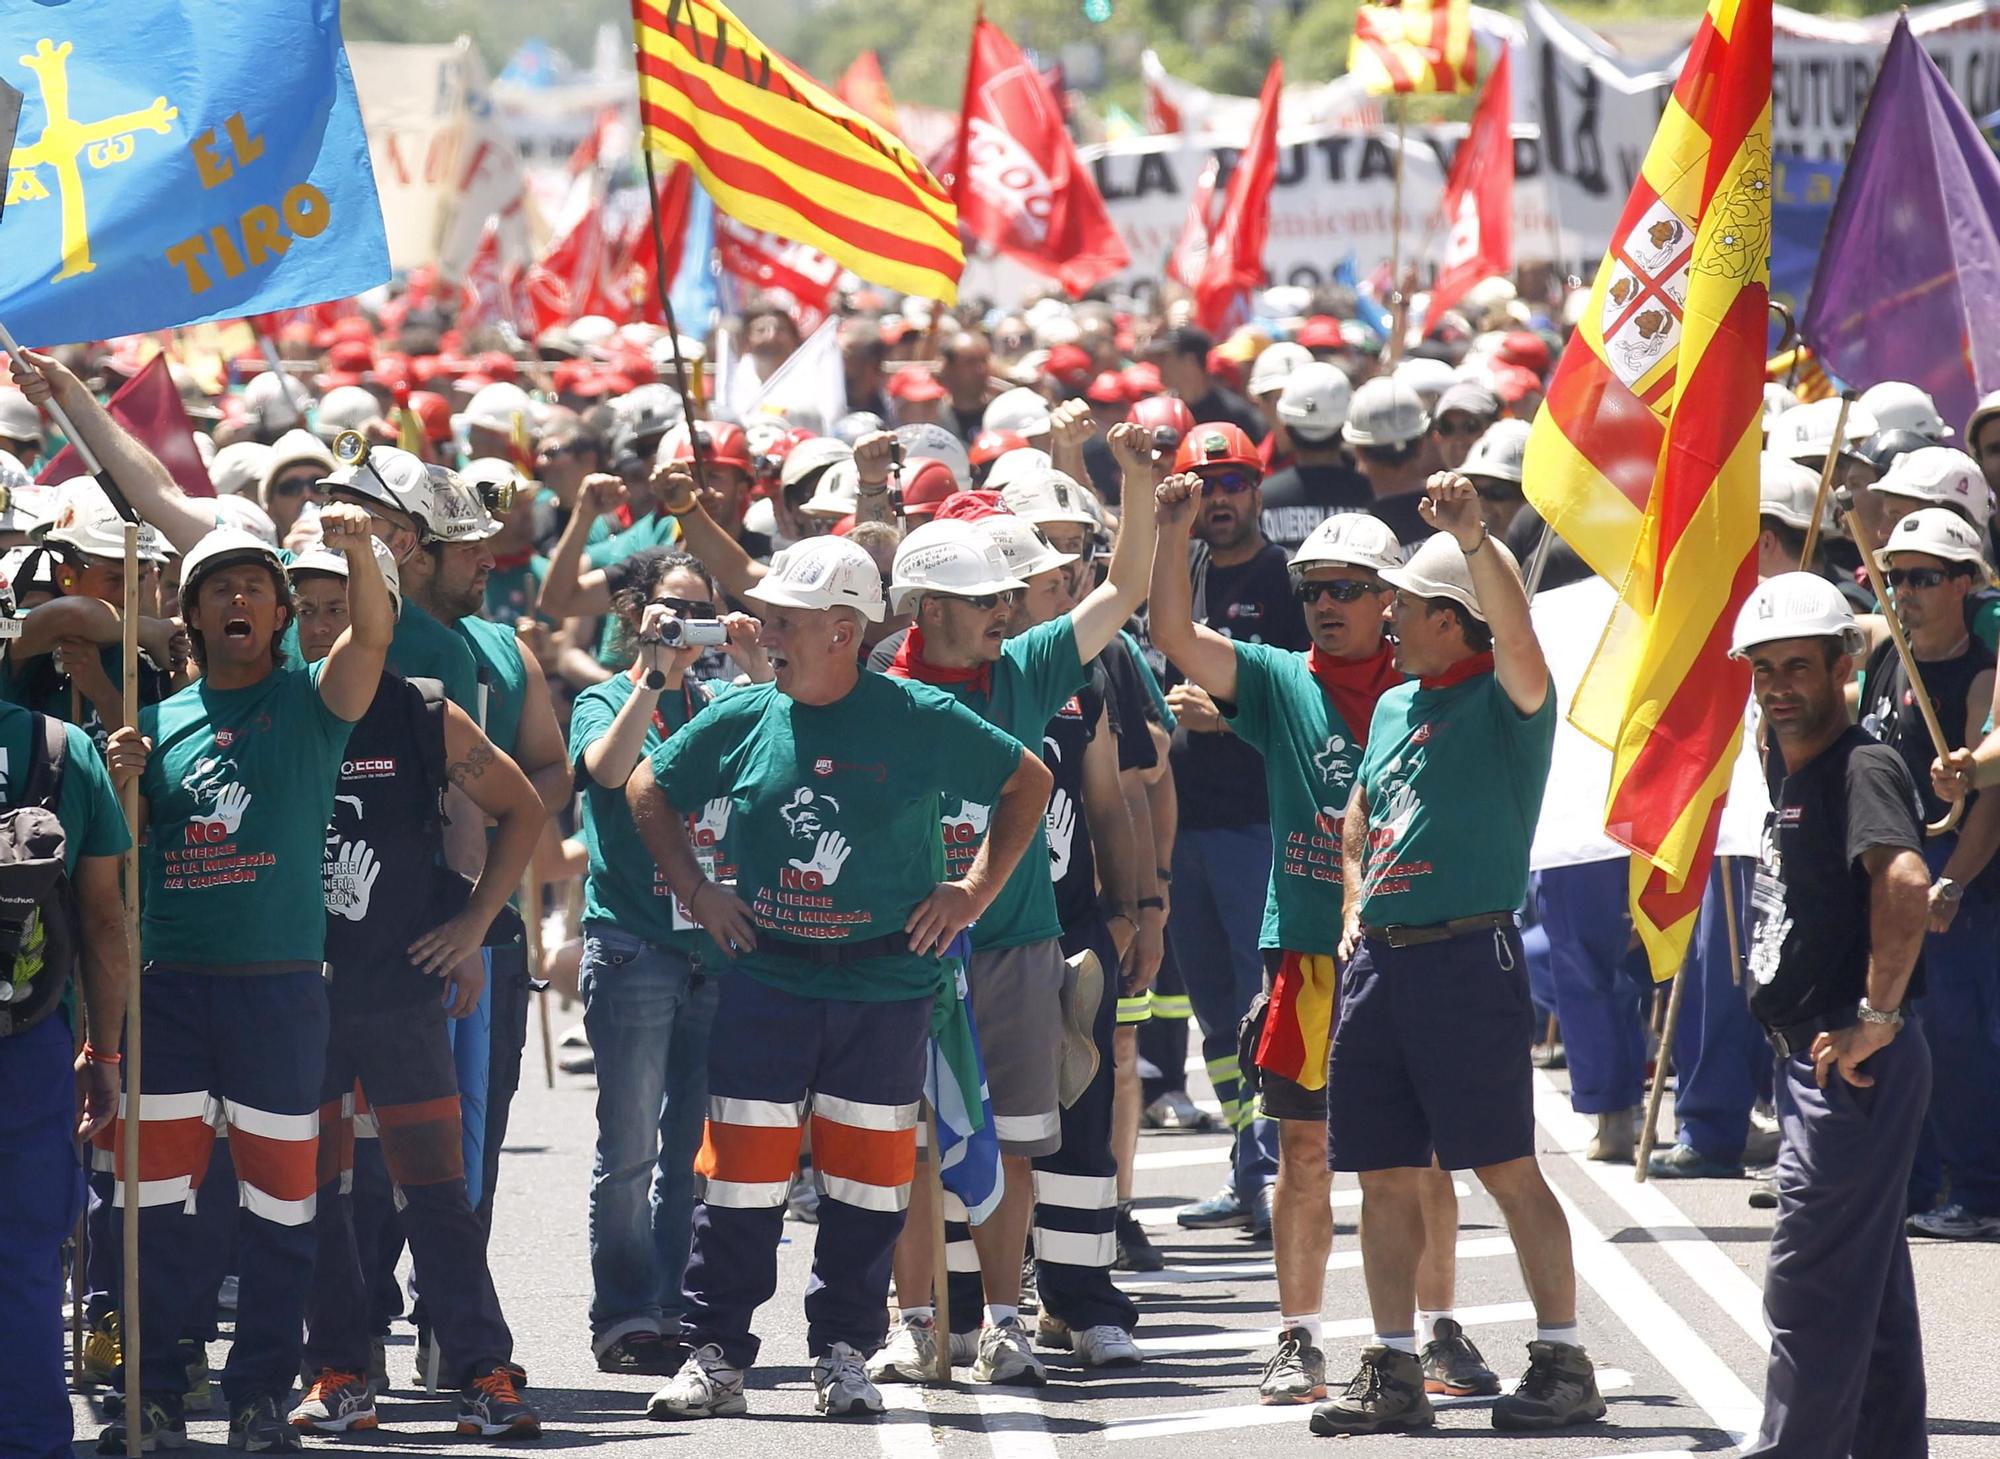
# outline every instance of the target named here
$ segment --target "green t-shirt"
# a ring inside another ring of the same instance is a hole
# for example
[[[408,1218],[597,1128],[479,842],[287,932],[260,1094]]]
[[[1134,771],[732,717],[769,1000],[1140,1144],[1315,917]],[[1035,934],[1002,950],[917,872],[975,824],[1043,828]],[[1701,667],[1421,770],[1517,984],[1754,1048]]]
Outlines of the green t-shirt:
[[[585,566],[590,569],[603,569],[625,560],[648,548],[673,546],[680,538],[678,522],[666,512],[654,512],[642,517],[624,530],[587,546],[584,554]]]
[[[547,574],[549,559],[542,554],[532,554],[527,559],[505,567],[497,566],[489,572],[484,601],[485,616],[495,622],[510,627],[530,615]],[[556,627],[555,621],[542,615],[537,615],[547,626]]]
[[[1275,849],[1259,947],[1332,956],[1338,944],[1341,906],[1340,824],[1362,753],[1353,734],[1311,672],[1306,654],[1246,641],[1234,641],[1238,697],[1233,708],[1220,706],[1238,736],[1262,754]]]
[[[901,935],[911,911],[946,877],[939,828],[941,800],[992,803],[1020,760],[1020,744],[934,688],[863,672],[854,690],[830,706],[801,705],[765,685],[739,690],[712,703],[651,756],[652,771],[675,807],[705,806],[719,797],[729,798],[728,845],[758,931],[759,945],[734,964],[742,972],[800,996],[870,1002],[934,996],[950,964],[903,951],[842,963],[817,963],[786,952],[785,941],[825,944]],[[1037,864],[1048,879],[1046,851]]]
[[[1551,763],[1557,711],[1553,686],[1535,714],[1522,716],[1490,670],[1437,690],[1411,681],[1389,691],[1378,702],[1359,770],[1370,808],[1361,917],[1369,926],[1429,926],[1464,917],[1515,910],[1525,901],[1530,848]]]
[[[1155,712],[1163,728],[1171,734],[1177,726],[1176,718],[1168,707],[1162,688],[1150,662],[1135,636],[1128,630],[1120,630],[1120,637],[1127,647],[1134,662],[1141,671],[1140,678],[1147,690]]]
[[[216,690],[202,680],[141,713],[140,728],[154,746],[140,783],[149,813],[142,840],[143,914],[141,944],[144,959],[203,966],[321,963],[325,922],[322,880],[325,834],[350,725],[325,706],[318,689],[325,661],[302,670],[279,669],[246,689]]]
[[[981,694],[968,685],[948,687],[948,692],[1020,744],[1040,749],[1047,724],[1087,682],[1068,615],[1014,636],[1004,644],[1002,658],[991,667],[991,693]],[[1037,823],[1033,841],[998,896],[972,930],[975,950],[1003,949],[1062,936],[1062,928],[1055,903],[1045,825]],[[971,796],[956,803],[947,795],[942,821],[948,879],[964,877],[984,840],[992,803]]]
[[[130,835],[102,756],[88,733],[76,725],[65,726],[66,754],[55,811],[65,833],[65,869],[73,876],[79,857],[119,856],[130,847]],[[30,743],[36,733],[31,712],[11,704],[0,704],[0,801],[9,806],[19,806],[26,791],[32,754],[39,753],[39,746]]]
[[[454,625],[455,634],[466,644],[474,660],[477,684],[475,694],[484,689],[484,704],[474,712],[492,743],[511,757],[515,754],[527,690],[526,666],[512,628],[475,617],[465,617]]]
[[[2000,652],[2000,596],[1993,596],[1976,600],[1970,618],[1970,629],[1989,650]]]

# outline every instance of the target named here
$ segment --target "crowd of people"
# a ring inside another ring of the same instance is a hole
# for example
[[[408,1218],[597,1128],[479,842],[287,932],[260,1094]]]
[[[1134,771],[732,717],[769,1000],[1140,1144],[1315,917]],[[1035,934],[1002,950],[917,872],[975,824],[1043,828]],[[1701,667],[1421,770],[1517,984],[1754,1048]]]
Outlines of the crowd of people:
[[[3,1191],[20,1252],[0,1429],[34,1455],[67,1447],[61,1251],[74,1219],[72,1133],[89,1136],[81,1379],[106,1386],[102,1452],[177,1445],[212,1393],[205,1348],[232,1309],[235,1339],[220,1381],[233,1446],[261,1452],[378,1425],[391,1322],[416,1324],[419,1386],[456,1395],[462,1434],[540,1433],[486,1256],[537,973],[577,997],[597,1096],[587,1339],[600,1370],[661,1378],[647,1413],[670,1422],[746,1411],[785,1221],[817,1224],[804,1320],[819,1412],[882,1413],[881,1384],[934,1382],[944,1357],[982,1384],[1043,1384],[1049,1348],[1092,1368],[1138,1364],[1140,1311],[1117,1278],[1165,1264],[1129,1203],[1141,1127],[1228,1133],[1228,1179],[1173,1220],[1270,1245],[1281,1311],[1256,1394],[1333,1435],[1430,1425],[1432,1395],[1492,1395],[1495,1427],[1544,1431],[1603,1418],[1562,1208],[1537,1166],[1532,1071],[1564,1064],[1597,1161],[1633,1162],[1648,1072],[1671,1064],[1677,1125],[1649,1166],[1654,1179],[1735,1178],[1778,1207],[1765,1454],[1810,1424],[1832,1453],[1921,1453],[1923,1364],[1905,1239],[2000,1236],[2000,1123],[1983,1092],[2000,1058],[1990,987],[2000,968],[2000,737],[1991,737],[2000,600],[1991,576],[2000,396],[1955,433],[1914,386],[1879,385],[1851,408],[1769,387],[1754,593],[1731,643],[1754,673],[1733,797],[1752,830],[1720,847],[1666,1046],[1627,909],[1624,850],[1552,823],[1553,802],[1604,796],[1586,761],[1557,754],[1560,721],[1616,594],[1547,531],[1522,491],[1527,438],[1559,345],[1561,312],[1494,281],[1409,348],[1387,349],[1342,290],[1283,302],[1219,342],[1172,310],[1044,299],[1016,314],[846,298],[844,407],[715,411],[698,344],[589,318],[504,349],[408,295],[283,332],[211,390],[174,366],[215,495],[193,496],[100,402],[141,364],[126,346],[20,353],[0,402],[1,756],[9,818],[40,811],[42,881],[22,897],[5,883],[33,857],[0,849],[0,926],[16,959],[0,1067],[18,1133]],[[1503,1212],[1537,1318],[1523,1374],[1509,1392],[1454,1315],[1455,1171],[1473,1171]],[[945,1193],[939,1252],[921,1118],[929,1049],[970,1033],[983,1059],[1001,1179],[984,1204]],[[1335,1170],[1357,1173],[1373,1338],[1331,1383],[1320,1315]],[[801,341],[781,303],[746,308],[730,399],[751,400]],[[123,511],[141,518],[137,724],[124,716]],[[120,1233],[137,1208],[139,1412],[123,1409]],[[142,1087],[119,1096],[123,1006],[142,969]],[[105,469],[43,486],[62,420]],[[120,789],[137,783],[141,878],[122,887]],[[1813,1315],[1836,1292],[1880,1316],[1838,1327]],[[1189,1041],[1198,1040],[1215,1108],[1187,1089]],[[1918,695],[1936,704],[1952,754],[1934,755]],[[137,1109],[140,1170],[125,1169],[122,1118]],[[1891,605],[1922,677],[1889,639]]]

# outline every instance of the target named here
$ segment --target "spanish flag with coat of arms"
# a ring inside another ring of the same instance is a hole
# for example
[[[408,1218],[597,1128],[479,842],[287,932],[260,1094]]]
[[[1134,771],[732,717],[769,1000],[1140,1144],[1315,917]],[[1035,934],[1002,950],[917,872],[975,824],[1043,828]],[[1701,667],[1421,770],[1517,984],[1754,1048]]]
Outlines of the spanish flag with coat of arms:
[[[1548,523],[1599,574],[1621,585],[1620,602],[1570,711],[1571,723],[1615,753],[1605,830],[1632,851],[1633,916],[1657,979],[1671,978],[1681,965],[1707,881],[1719,816],[1737,751],[1749,685],[1747,669],[1727,656],[1735,614],[1755,584],[1760,433],[1771,236],[1772,0],[1711,0],[1594,284],[1588,305],[1550,384],[1527,447],[1524,492]]]

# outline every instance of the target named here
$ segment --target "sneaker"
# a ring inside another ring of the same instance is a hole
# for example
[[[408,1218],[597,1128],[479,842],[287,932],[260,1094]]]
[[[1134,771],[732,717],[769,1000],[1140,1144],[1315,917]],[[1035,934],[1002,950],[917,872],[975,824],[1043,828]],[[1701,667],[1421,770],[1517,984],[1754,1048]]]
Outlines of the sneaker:
[[[1233,1186],[1226,1186],[1206,1200],[1183,1207],[1175,1215],[1176,1223],[1186,1229],[1217,1229],[1250,1225],[1250,1216]]]
[[[672,1376],[678,1372],[687,1354],[684,1346],[650,1330],[636,1330],[622,1335],[595,1354],[598,1371],[605,1373]]]
[[[1273,1207],[1275,1196],[1274,1186],[1266,1185],[1260,1189],[1257,1199],[1252,1203],[1247,1234],[1252,1241],[1267,1242],[1272,1240],[1273,1220]]]
[[[591,1075],[595,1073],[594,1053],[588,1047],[560,1055],[557,1062],[562,1072],[574,1075]]]
[[[865,1375],[875,1382],[922,1383],[935,1381],[938,1372],[935,1319],[904,1316],[890,1333],[887,1342],[865,1364]],[[953,1359],[957,1360],[957,1344],[954,1340]]]
[[[1381,1345],[1369,1345],[1362,1350],[1360,1366],[1341,1396],[1316,1406],[1308,1423],[1312,1434],[1327,1436],[1432,1426],[1435,1414],[1426,1393],[1423,1369],[1416,1355]]]
[[[1142,1113],[1142,1122],[1148,1129],[1220,1132],[1224,1127],[1219,1115],[1196,1106],[1183,1090],[1165,1091],[1148,1104]]]
[[[1492,1408],[1492,1422],[1495,1429],[1508,1431],[1547,1430],[1603,1419],[1607,1408],[1596,1386],[1593,1366],[1583,1346],[1537,1341],[1529,1343],[1530,1365],[1514,1393],[1501,1397]]]
[[[302,1402],[290,1412],[289,1423],[299,1430],[334,1433],[356,1430],[372,1430],[379,1426],[372,1393],[362,1375],[323,1368],[308,1389]]]
[[[1907,1221],[1908,1234],[1951,1240],[1984,1240],[2000,1236],[2000,1218],[1978,1215],[1960,1203],[1953,1202],[1912,1216]]]
[[[847,1416],[857,1414],[882,1414],[885,1406],[880,1393],[864,1371],[861,1355],[846,1342],[834,1342],[828,1351],[815,1361],[812,1370],[816,1411],[827,1416]]]
[[[1638,1109],[1629,1108],[1600,1113],[1595,1116],[1596,1130],[1586,1150],[1586,1159],[1602,1163],[1631,1164],[1637,1143]]]
[[[1648,1176],[1654,1179],[1738,1179],[1744,1175],[1743,1165],[1713,1159],[1687,1143],[1677,1143],[1671,1149],[1653,1154],[1648,1165]]]
[[[728,1366],[718,1345],[706,1344],[693,1350],[677,1375],[649,1399],[647,1417],[661,1420],[741,1415],[747,1412],[742,1371]]]
[[[1121,1327],[1109,1323],[1078,1330],[1067,1330],[1068,1344],[1082,1366],[1090,1368],[1133,1366],[1142,1363],[1142,1354],[1131,1334]]]
[[[231,1421],[228,1436],[228,1447],[249,1452],[296,1452],[303,1448],[300,1432],[280,1416],[276,1399],[265,1396],[250,1399],[238,1406]]]
[[[1000,1323],[987,1325],[981,1330],[977,1357],[972,1368],[972,1379],[979,1383],[1041,1385],[1047,1381],[1046,1369],[1033,1352],[1026,1330],[1017,1319],[1009,1319]]]
[[[1036,1259],[1031,1249],[1024,1254],[1017,1306],[1022,1313],[1039,1311],[1038,1269]]]
[[[1071,1351],[1073,1332],[1065,1321],[1044,1310],[1039,1314],[1034,1336],[1035,1345],[1044,1349],[1058,1351]]]
[[[193,1339],[181,1339],[178,1344],[186,1373],[186,1387],[183,1398],[183,1410],[206,1412],[212,1408],[214,1396],[205,1344]]]
[[[92,1325],[84,1340],[79,1378],[80,1384],[87,1387],[113,1383],[122,1361],[122,1354],[117,1314],[113,1312],[100,1319]]]
[[[1116,1270],[1135,1272],[1158,1272],[1165,1268],[1165,1260],[1126,1202],[1118,1207],[1115,1226],[1116,1250],[1113,1266]]]
[[[1307,1329],[1294,1326],[1281,1332],[1278,1349],[1266,1363],[1259,1386],[1259,1402],[1265,1405],[1296,1404],[1326,1398],[1325,1354],[1312,1341]]]
[[[542,1431],[539,1415],[518,1393],[517,1370],[512,1364],[502,1364],[475,1380],[460,1392],[456,1430],[459,1434],[489,1437],[538,1438]]]
[[[1566,1050],[1561,1041],[1550,1043],[1537,1043],[1531,1047],[1531,1063],[1534,1068],[1546,1070],[1561,1070],[1566,1068]]]
[[[216,1302],[221,1311],[234,1313],[237,1309],[239,1297],[239,1279],[237,1275],[231,1274],[223,1277],[219,1285]]]
[[[1498,1376],[1486,1366],[1478,1349],[1455,1320],[1441,1319],[1434,1326],[1432,1339],[1422,1350],[1421,1358],[1426,1392],[1456,1397],[1496,1395],[1501,1387]]]
[[[1778,1201],[1773,1169],[1768,1168],[1750,1172],[1753,1182],[1746,1198],[1747,1204],[1754,1209],[1776,1209]]]
[[[820,1193],[811,1169],[796,1170],[792,1177],[786,1200],[786,1219],[811,1224],[818,1224]]]
[[[142,1395],[140,1452],[152,1452],[158,1448],[183,1448],[187,1441],[185,1423],[180,1413],[155,1397]],[[128,1451],[126,1422],[122,1416],[113,1420],[100,1434],[97,1445],[97,1453],[107,1455],[123,1455]]]

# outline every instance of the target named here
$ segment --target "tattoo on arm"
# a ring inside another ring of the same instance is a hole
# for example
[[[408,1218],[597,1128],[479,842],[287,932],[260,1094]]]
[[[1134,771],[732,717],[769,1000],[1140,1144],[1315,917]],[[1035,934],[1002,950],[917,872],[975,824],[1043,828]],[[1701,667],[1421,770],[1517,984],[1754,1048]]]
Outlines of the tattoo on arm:
[[[448,767],[448,778],[453,785],[463,788],[467,781],[480,778],[495,758],[494,750],[487,743],[479,743],[471,747],[463,760],[451,763]]]

